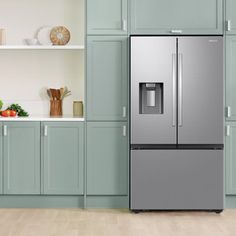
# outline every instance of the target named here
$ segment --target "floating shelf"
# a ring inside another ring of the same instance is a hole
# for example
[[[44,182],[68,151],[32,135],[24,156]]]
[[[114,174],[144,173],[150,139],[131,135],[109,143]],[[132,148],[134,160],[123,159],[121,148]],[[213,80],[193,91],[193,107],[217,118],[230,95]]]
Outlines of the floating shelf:
[[[57,46],[46,46],[40,45],[32,46],[22,45],[18,46],[12,45],[2,45],[4,46],[0,46],[0,50],[83,50],[85,49],[84,45],[75,45]]]

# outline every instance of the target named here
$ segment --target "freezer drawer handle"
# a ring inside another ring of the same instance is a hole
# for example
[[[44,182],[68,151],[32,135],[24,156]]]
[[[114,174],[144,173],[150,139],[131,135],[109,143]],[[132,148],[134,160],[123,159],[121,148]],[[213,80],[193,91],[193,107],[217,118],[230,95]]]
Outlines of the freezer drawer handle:
[[[173,86],[173,103],[172,118],[172,126],[175,127],[176,125],[176,108],[177,104],[176,103],[176,82],[177,84],[176,77],[176,54],[172,54],[172,70]]]
[[[226,29],[227,31],[231,31],[231,20],[227,20],[226,23]]]
[[[3,136],[7,136],[7,132],[8,134],[7,130],[7,126],[5,124],[3,127]]]
[[[230,136],[230,126],[228,124],[226,127],[226,136]]]
[[[179,118],[178,116],[179,127],[182,127],[183,125],[183,54],[179,54],[178,58],[179,64],[178,72],[179,76],[178,91],[179,99],[178,97],[178,101],[179,105],[178,103],[179,110],[178,114]]]

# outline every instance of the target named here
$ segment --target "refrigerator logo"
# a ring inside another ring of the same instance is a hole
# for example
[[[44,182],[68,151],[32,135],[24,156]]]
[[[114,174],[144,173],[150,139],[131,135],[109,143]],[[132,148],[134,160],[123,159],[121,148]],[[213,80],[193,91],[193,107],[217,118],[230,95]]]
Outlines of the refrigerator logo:
[[[208,40],[208,42],[213,43],[217,43],[219,41],[215,39],[210,39],[212,40]]]

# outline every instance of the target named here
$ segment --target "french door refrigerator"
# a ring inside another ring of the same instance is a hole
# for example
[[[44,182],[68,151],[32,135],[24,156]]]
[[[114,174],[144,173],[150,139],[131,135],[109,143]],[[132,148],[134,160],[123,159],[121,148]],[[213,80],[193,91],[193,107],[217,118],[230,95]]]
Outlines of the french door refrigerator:
[[[130,36],[130,43],[131,54],[130,61],[131,116],[130,195],[130,209],[135,211],[144,210],[212,210],[220,213],[224,207],[224,189],[223,126],[224,109],[223,104],[224,100],[223,63],[223,36],[183,36],[179,37],[153,36]]]

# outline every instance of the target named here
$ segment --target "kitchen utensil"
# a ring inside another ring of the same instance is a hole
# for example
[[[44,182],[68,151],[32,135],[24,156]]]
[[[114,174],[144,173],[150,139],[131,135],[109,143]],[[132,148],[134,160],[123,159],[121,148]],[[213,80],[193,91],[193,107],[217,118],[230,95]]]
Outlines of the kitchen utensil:
[[[49,89],[47,89],[47,93],[51,101],[52,99],[53,101],[52,93],[51,95],[51,90]]]
[[[50,116],[62,116],[62,100],[51,100],[50,103]]]
[[[60,88],[60,92],[61,98],[60,96],[61,100],[64,93],[64,88]]]
[[[66,27],[62,26],[59,26],[52,28],[50,34],[50,39],[54,46],[55,45],[66,45],[70,40],[70,33],[68,29]]]

